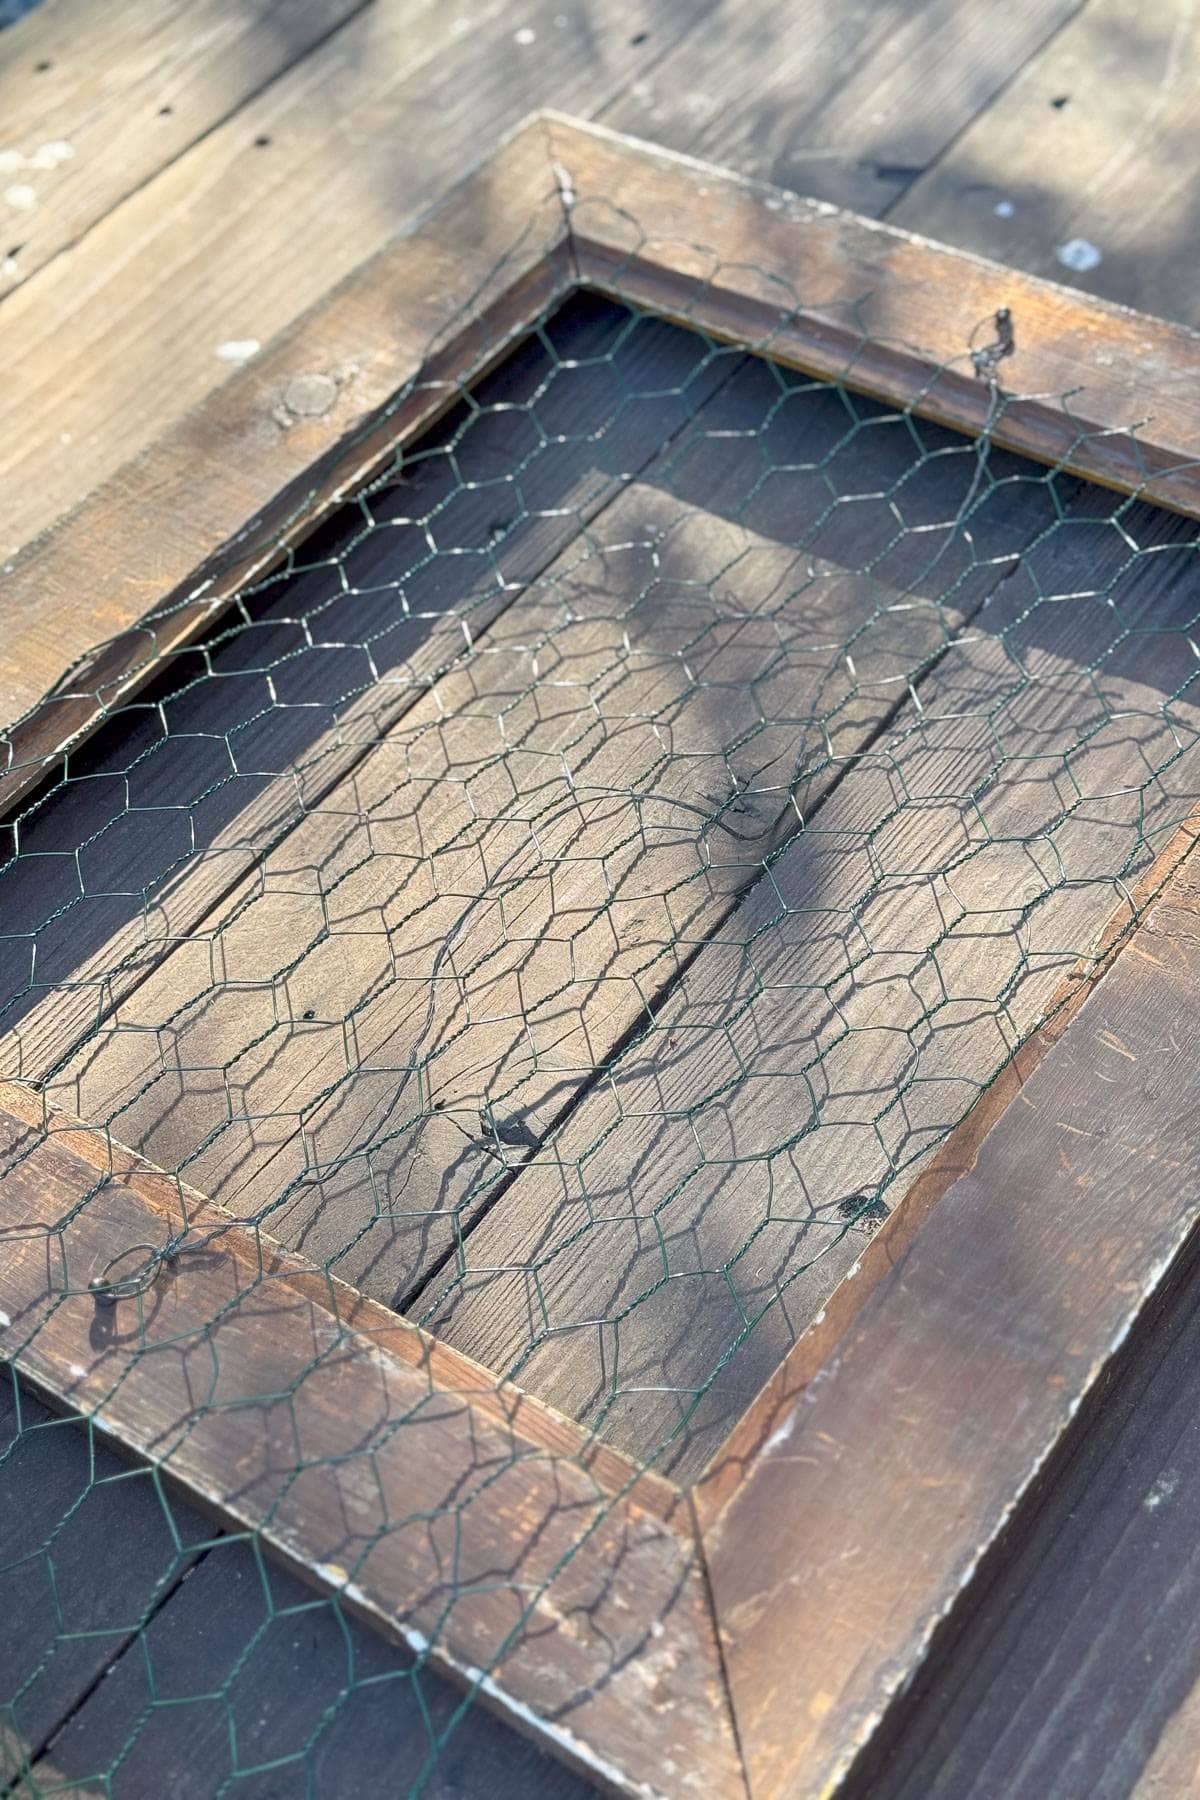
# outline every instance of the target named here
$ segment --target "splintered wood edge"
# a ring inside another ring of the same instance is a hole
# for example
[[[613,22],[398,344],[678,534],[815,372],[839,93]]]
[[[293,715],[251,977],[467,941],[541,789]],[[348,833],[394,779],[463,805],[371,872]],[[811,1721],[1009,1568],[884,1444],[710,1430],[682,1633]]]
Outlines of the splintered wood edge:
[[[1027,1493],[1200,1223],[1200,1163],[1188,1086],[1200,1058],[1200,874],[1193,856],[1179,870],[972,1156],[970,1164],[899,1254],[814,1380],[775,1410],[773,1427],[719,1507],[701,1514],[701,1531],[743,1755],[754,1800],[834,1795],[854,1780],[989,1552],[1000,1542]]]
[[[252,1530],[285,1565],[480,1695],[525,1733],[614,1792],[645,1797],[689,1792],[745,1794],[706,1580],[687,1494],[585,1435],[580,1427],[300,1257],[285,1251],[106,1136],[48,1108],[31,1088],[0,1081],[0,1121],[20,1147],[0,1185],[0,1236],[8,1241],[0,1277],[0,1346],[19,1375],[60,1410],[85,1418],[118,1449],[158,1465],[175,1488],[235,1529]],[[162,1274],[145,1299],[119,1301],[108,1331],[80,1276],[132,1244],[225,1228],[200,1254]],[[447,1611],[437,1558],[392,1525],[401,1509],[435,1522],[442,1504],[460,1508],[472,1473],[479,1485],[457,1526],[468,1565],[474,1530],[495,1574]],[[287,1443],[305,1442],[297,1491],[283,1462],[264,1451],[257,1469],[255,1411],[269,1410],[288,1395]],[[201,1345],[201,1394],[208,1357],[232,1389],[214,1410],[194,1401],[187,1346]],[[374,1540],[359,1565],[342,1548],[349,1519],[378,1504],[376,1483],[384,1498]],[[619,1657],[588,1621],[593,1605],[636,1633],[638,1653]],[[516,1592],[535,1594],[528,1617],[509,1622],[504,1571]],[[337,1433],[347,1419],[372,1447],[356,1462]],[[327,1442],[333,1500],[312,1478]],[[341,1389],[321,1399],[321,1377],[334,1363]],[[420,1421],[412,1448],[394,1421]]]

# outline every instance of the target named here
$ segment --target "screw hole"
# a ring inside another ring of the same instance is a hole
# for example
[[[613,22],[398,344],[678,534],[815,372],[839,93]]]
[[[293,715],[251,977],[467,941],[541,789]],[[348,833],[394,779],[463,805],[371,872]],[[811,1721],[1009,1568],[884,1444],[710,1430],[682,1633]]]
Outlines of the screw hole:
[[[158,115],[161,117],[170,116],[173,112],[173,106],[169,104],[164,104],[158,108]]]
[[[304,1010],[302,1014],[302,1018],[307,1021],[311,1021],[316,1017],[315,1008],[310,1007]]]
[[[1050,106],[1056,110],[1061,110],[1067,105],[1070,98],[1069,94],[1061,94],[1050,99]]]
[[[271,143],[271,139],[269,135],[265,134],[259,134],[254,139],[254,145],[261,148],[268,147]]]
[[[648,39],[649,33],[645,31],[640,31],[632,36],[629,41],[631,47],[636,47],[645,43]]]
[[[51,71],[53,64],[51,60],[44,59],[38,61],[34,66],[35,72],[40,73]]]

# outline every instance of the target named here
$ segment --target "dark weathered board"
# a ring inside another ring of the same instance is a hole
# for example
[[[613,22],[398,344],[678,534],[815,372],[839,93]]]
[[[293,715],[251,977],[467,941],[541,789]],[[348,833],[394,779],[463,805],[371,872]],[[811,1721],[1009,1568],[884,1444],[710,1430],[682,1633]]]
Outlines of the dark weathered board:
[[[699,20],[643,77],[630,83],[617,101],[597,115],[605,125],[792,190],[870,214],[883,214],[982,111],[993,97],[1077,9],[1080,0],[1019,0],[1000,11],[973,3],[956,6],[951,30],[941,0],[913,0],[900,11],[872,0],[795,0],[783,7],[770,0],[738,0]]]
[[[1187,686],[1197,567],[1194,526],[1147,509],[1125,515],[1125,534],[1103,519],[1107,496],[1082,493],[1073,520],[1038,543],[917,687],[867,755],[844,764],[831,800],[799,793],[806,828],[695,961],[620,1064],[551,1137],[467,1241],[427,1319],[452,1342],[581,1417],[604,1418],[615,1440],[644,1455],[689,1419],[676,1467],[696,1472],[856,1257],[867,1226],[847,1227],[841,1204],[880,1187],[895,1208],[941,1140],[975,1101],[1121,911],[1130,920],[1129,891],[1171,841],[1200,784],[1199,696]],[[693,1393],[769,1307],[696,1412]]]
[[[297,1261],[133,1157],[117,1163],[104,1137],[45,1114],[35,1095],[6,1083],[0,1103],[4,1166],[0,1227],[11,1249],[0,1269],[0,1347],[20,1374],[133,1452],[153,1460],[226,1523],[248,1530],[302,1574],[471,1687],[484,1680],[487,1698],[537,1727],[562,1756],[631,1795],[664,1793],[664,1783],[742,1794],[740,1764],[726,1702],[703,1569],[696,1555],[686,1497],[605,1452],[588,1454],[582,1433],[426,1339],[393,1314]],[[219,1225],[229,1229],[163,1267],[150,1292],[132,1307],[98,1307],[86,1284],[120,1252],[185,1230],[197,1237]],[[297,1468],[297,1429],[306,1454]]]
[[[546,1800],[580,1800],[595,1790],[479,1706],[453,1723],[462,1696],[429,1669],[414,1677],[411,1657],[262,1557],[244,1539],[215,1539],[211,1522],[74,1424],[50,1414],[30,1393],[0,1387],[0,1589],[4,1618],[22,1625],[0,1637],[0,1779],[17,1795],[110,1775],[113,1800],[131,1800],[162,1791],[207,1800],[236,1767],[270,1766],[237,1782],[250,1800],[280,1800],[302,1793],[310,1773],[319,1794],[350,1800],[375,1783],[381,1793],[408,1783],[446,1731],[426,1793],[440,1800],[515,1800],[532,1792]]]
[[[1072,1800],[1084,1794],[1103,1800],[1171,1800],[1194,1791],[1197,1760],[1195,1691],[1200,1667],[1200,1282],[1193,1267],[1160,1316],[1144,1321],[1075,1431],[1073,1455],[1045,1472],[1040,1509],[1004,1555],[990,1586],[915,1692],[899,1738],[864,1781],[871,1800]]]
[[[858,434],[839,395],[796,382],[784,408],[775,374],[755,363],[732,375],[691,425],[478,640],[479,654],[436,686],[266,860],[260,871],[118,1009],[47,1087],[52,1096],[244,1215],[287,1197],[268,1229],[388,1302],[407,1295],[461,1238],[497,1183],[547,1132],[788,831],[897,710],[906,679],[1012,570],[1017,554],[1055,519],[1055,498],[1040,472],[997,455],[964,535],[950,529],[979,468],[971,446],[931,429],[922,463],[906,424],[867,409]],[[763,484],[764,457],[789,473]],[[864,496],[832,507],[830,493]],[[853,646],[853,676],[838,649]]]
[[[973,1171],[955,1184],[865,1307],[818,1381],[781,1413],[752,1467],[704,1537],[751,1791],[765,1799],[831,1790],[919,1668],[934,1631],[948,1615],[1196,1225],[1200,1146],[1195,1127],[1194,1084],[1200,1049],[1200,941],[1196,937],[1197,873],[1187,862],[986,1141]]]

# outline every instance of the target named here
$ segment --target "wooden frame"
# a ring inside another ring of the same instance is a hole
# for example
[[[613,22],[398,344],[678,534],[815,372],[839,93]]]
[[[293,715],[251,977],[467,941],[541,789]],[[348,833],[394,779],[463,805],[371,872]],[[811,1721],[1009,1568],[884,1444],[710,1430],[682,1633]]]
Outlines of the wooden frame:
[[[1143,883],[1148,910],[1133,935],[1114,928],[1103,969],[1017,1055],[876,1237],[689,1493],[647,1472],[394,1314],[295,1257],[17,1083],[0,1084],[6,1175],[0,1187],[0,1345],[22,1376],[273,1550],[308,1577],[470,1684],[563,1755],[621,1794],[829,1795],[860,1778],[974,1577],[1197,1225],[1184,1118],[1200,1035],[1200,967],[1186,829]],[[1200,517],[1200,410],[1188,382],[1200,345],[1194,334],[551,115],[531,121],[414,233],[391,247],[17,561],[9,575],[10,634],[0,653],[0,715],[10,719],[0,805],[11,807],[129,692],[450,400],[574,285],[600,287],[796,366]],[[152,1287],[110,1308],[87,1291],[87,1277],[134,1244],[164,1255]],[[1002,364],[976,360],[1002,307],[1015,325],[1015,351]],[[106,643],[68,670],[64,642]],[[999,382],[1009,369],[1024,396],[1010,401]]]

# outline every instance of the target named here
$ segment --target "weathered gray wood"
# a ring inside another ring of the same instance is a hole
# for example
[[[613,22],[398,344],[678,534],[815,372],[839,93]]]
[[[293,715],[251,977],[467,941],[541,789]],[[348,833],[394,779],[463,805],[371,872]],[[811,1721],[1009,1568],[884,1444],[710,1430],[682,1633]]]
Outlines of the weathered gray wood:
[[[1159,0],[1151,9],[1135,0],[1091,0],[904,196],[890,217],[894,222],[1167,318],[1200,325],[1200,295],[1196,279],[1193,133],[1200,24],[1190,0]]]
[[[270,1231],[386,1301],[408,1294],[458,1241],[499,1180],[526,1157],[754,874],[778,836],[796,824],[791,791],[802,769],[807,809],[896,707],[908,681],[1055,515],[1050,483],[1001,455],[975,497],[967,534],[949,529],[977,481],[976,451],[936,430],[920,463],[907,424],[867,407],[857,433],[837,392],[794,381],[784,406],[775,372],[753,363],[725,385],[691,426],[479,640],[479,652],[445,677],[267,859],[260,871],[120,1007],[47,1090],[245,1216],[269,1208]],[[852,505],[830,505],[842,490],[865,496]],[[788,473],[763,481],[764,458]]]
[[[291,1758],[238,1785],[261,1800],[301,1792],[309,1768],[321,1794],[357,1796],[374,1780],[382,1791],[421,1767],[439,1733],[446,1730],[462,1697],[428,1669],[414,1679],[410,1658],[237,1540],[213,1540],[212,1524],[71,1422],[51,1415],[30,1393],[6,1383],[0,1390],[0,1582],[9,1627],[0,1638],[0,1703],[5,1707],[0,1780],[13,1781],[45,1742],[47,1748],[14,1795],[111,1771],[113,1796],[148,1795],[168,1780],[172,1793],[209,1797],[232,1766],[231,1720],[241,1765]],[[578,1800],[593,1789],[475,1705],[441,1746],[426,1793],[462,1800],[536,1794]],[[193,1705],[152,1704],[193,1697]]]
[[[86,0],[49,0],[7,32],[0,53],[0,104],[4,230],[11,235],[0,242],[0,297],[10,291],[56,254],[73,246],[90,227],[361,9],[361,0],[255,0],[248,5],[235,0],[159,0],[151,11],[129,0],[95,7]]]
[[[931,672],[869,755],[845,765],[835,794],[814,816],[799,795],[808,826],[698,957],[638,1043],[546,1144],[465,1244],[440,1303],[421,1313],[447,1339],[583,1418],[604,1418],[611,1437],[644,1455],[677,1429],[673,1467],[696,1470],[824,1302],[856,1251],[841,1205],[860,1192],[897,1206],[929,1153],[964,1114],[1124,906],[1134,884],[1193,810],[1200,785],[1200,721],[1187,641],[1195,611],[1195,528],[1142,508],[1124,516],[1131,543],[1105,518],[1108,496],[1084,489],[1077,516],[1041,541]],[[687,1408],[748,1324],[770,1307],[692,1417]]]
[[[170,1792],[184,1800],[207,1800],[232,1776],[245,1800],[289,1800],[310,1791],[330,1800],[359,1800],[368,1793],[404,1795],[427,1773],[421,1800],[585,1800],[597,1790],[477,1705],[452,1726],[461,1696],[429,1671],[412,1674],[411,1659],[274,1566],[262,1562],[245,1542],[229,1541],[212,1549],[172,1601],[60,1731],[33,1773],[42,1788],[109,1777],[112,1800],[145,1800],[170,1771]]]
[[[734,369],[738,357],[710,349],[695,336],[581,294],[557,312],[545,335],[522,346],[402,462],[402,473],[329,522],[278,575],[261,583],[242,610],[211,630],[205,643],[168,659],[157,692],[115,711],[100,742],[73,753],[65,779],[5,830],[5,866],[0,878],[6,937],[0,941],[0,1017],[5,1075],[39,1080],[136,980],[254,865],[257,855],[361,757],[366,746],[420,698],[438,669],[450,665],[644,463]]]
[[[7,1784],[136,1634],[141,1620],[160,1604],[193,1563],[197,1546],[209,1542],[213,1529],[190,1508],[164,1496],[148,1470],[135,1471],[87,1433],[51,1415],[5,1371],[0,1379],[0,1614],[7,1623],[0,1635],[0,1782]]]
[[[1057,1462],[989,1588],[915,1694],[899,1738],[864,1784],[875,1800],[1075,1800],[1084,1793],[1102,1800],[1171,1800],[1192,1790],[1195,1765],[1195,1693],[1200,1661],[1200,1288],[1194,1268],[1161,1317],[1140,1325],[1087,1419],[1069,1462]]]
[[[903,5],[857,0],[834,7],[817,0],[782,7],[765,0],[726,0],[598,115],[606,125],[792,189],[875,215],[885,212],[1078,8],[1081,0],[1021,0],[1002,9],[961,4],[950,17],[940,0]]]
[[[0,400],[0,478],[7,497],[0,537],[0,558],[8,556],[153,441],[229,376],[229,360],[269,341],[440,198],[534,108],[551,103],[585,110],[608,99],[652,54],[643,25],[661,45],[698,16],[697,0],[660,0],[649,22],[640,0],[531,0],[516,18],[508,0],[476,0],[461,9],[427,0],[379,0],[94,225],[75,249],[38,272],[5,302],[5,342],[12,345]]]

